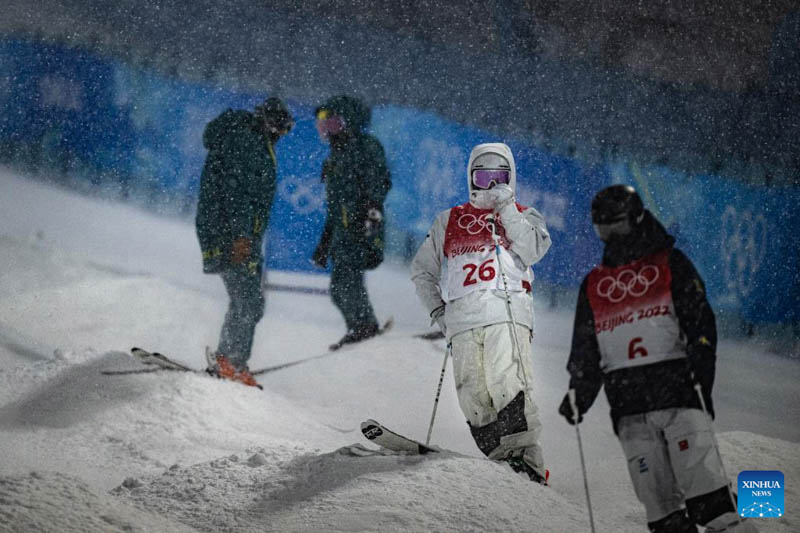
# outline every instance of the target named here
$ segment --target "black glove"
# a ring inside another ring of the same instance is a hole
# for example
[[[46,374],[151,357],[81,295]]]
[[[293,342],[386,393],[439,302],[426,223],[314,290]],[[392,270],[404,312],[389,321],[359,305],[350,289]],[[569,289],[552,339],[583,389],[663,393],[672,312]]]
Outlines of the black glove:
[[[569,394],[566,394],[558,410],[559,414],[565,417],[565,418],[570,425],[574,425],[575,423],[573,411],[572,407],[570,403]],[[580,412],[578,418],[578,423],[582,423],[583,417]]]

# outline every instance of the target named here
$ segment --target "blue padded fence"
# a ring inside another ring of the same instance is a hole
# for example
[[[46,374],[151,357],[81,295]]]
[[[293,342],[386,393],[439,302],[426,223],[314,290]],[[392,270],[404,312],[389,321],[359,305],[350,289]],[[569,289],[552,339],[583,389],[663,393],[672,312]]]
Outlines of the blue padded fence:
[[[678,244],[698,266],[715,308],[738,313],[752,322],[797,322],[799,313],[798,236],[791,224],[800,198],[798,188],[774,189],[737,184],[712,176],[689,176],[664,168],[641,169],[625,161],[595,166],[552,154],[517,139],[500,139],[420,110],[381,105],[373,110],[372,131],[385,146],[394,184],[387,201],[387,255],[408,259],[422,240],[437,211],[467,201],[465,165],[471,148],[479,142],[500,141],[510,144],[517,161],[519,202],[537,207],[545,216],[554,240],[550,254],[534,268],[537,280],[572,289],[601,257],[602,247],[593,233],[588,212],[592,195],[605,185],[618,182],[631,183],[641,192],[646,204],[676,236]],[[205,124],[228,107],[252,109],[267,94],[250,94],[171,79],[67,47],[16,40],[0,41],[0,154],[4,160],[26,159],[46,166],[80,170],[87,181],[105,185],[116,183],[123,190],[149,190],[154,194],[194,201],[205,154],[201,139]],[[308,260],[317,242],[324,218],[324,188],[318,176],[328,148],[316,136],[312,111],[318,102],[288,101],[298,124],[277,146],[279,185],[269,228],[267,261],[270,268],[295,271],[314,271]]]

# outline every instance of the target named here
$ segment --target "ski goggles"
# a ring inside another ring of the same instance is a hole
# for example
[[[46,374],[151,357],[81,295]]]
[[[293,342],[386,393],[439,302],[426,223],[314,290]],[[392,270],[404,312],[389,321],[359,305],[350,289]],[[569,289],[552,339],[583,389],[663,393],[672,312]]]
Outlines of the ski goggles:
[[[345,128],[346,123],[342,117],[338,115],[333,115],[327,110],[324,109],[317,112],[316,130],[321,138],[327,140],[332,135],[336,135],[342,132]]]
[[[624,216],[624,218],[602,223],[594,222],[593,227],[596,235],[604,242],[606,242],[614,236],[624,236],[630,234],[632,229],[628,216]]]
[[[510,180],[510,171],[502,169],[475,169],[472,174],[472,181],[474,186],[479,189],[489,189],[498,184],[509,184]]]

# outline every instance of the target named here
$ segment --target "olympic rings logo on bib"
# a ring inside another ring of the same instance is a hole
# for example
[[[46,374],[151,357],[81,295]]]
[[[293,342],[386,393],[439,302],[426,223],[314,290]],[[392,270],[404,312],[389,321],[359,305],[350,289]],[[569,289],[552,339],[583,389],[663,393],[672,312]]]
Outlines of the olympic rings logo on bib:
[[[646,265],[636,272],[630,269],[622,270],[616,277],[608,276],[603,278],[598,282],[596,291],[599,296],[607,299],[613,303],[618,303],[628,296],[639,297],[645,294],[650,287],[656,282],[659,277],[659,269],[653,265]]]
[[[485,213],[479,216],[474,215],[469,213],[465,213],[458,218],[457,223],[460,228],[465,230],[469,235],[476,235],[480,233],[485,229],[489,228],[491,223],[487,221],[487,217],[493,213]]]

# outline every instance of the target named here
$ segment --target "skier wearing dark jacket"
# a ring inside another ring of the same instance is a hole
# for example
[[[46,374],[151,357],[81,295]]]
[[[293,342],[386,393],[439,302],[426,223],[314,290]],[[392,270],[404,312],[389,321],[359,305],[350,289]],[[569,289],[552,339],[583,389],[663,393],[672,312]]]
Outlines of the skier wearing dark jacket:
[[[592,219],[597,235],[606,243],[601,264],[587,275],[579,290],[572,342],[567,368],[570,375],[569,388],[574,389],[578,423],[593,403],[601,387],[605,387],[614,429],[623,447],[636,494],[646,508],[649,528],[654,532],[695,532],[697,523],[712,531],[753,531],[751,523],[739,522],[731,493],[713,439],[711,421],[714,415],[711,395],[714,382],[717,338],[714,314],[706,298],[704,284],[690,260],[674,244],[674,239],[643,205],[634,188],[616,184],[597,193],[592,204]],[[567,394],[558,411],[573,425],[575,416]],[[702,391],[702,402],[696,386]]]
[[[370,123],[371,111],[360,99],[345,95],[330,98],[316,110],[316,126],[321,139],[330,144],[330,152],[322,167],[322,181],[326,184],[327,215],[323,231],[311,262],[325,269],[329,258],[332,263],[330,291],[333,302],[343,315],[347,329],[346,335],[335,346],[361,341],[377,334],[380,329],[364,285],[364,272],[377,267],[383,261],[384,241],[384,201],[392,185],[384,151],[380,142],[366,131]]]
[[[229,307],[223,324],[212,370],[222,377],[256,385],[247,368],[256,326],[264,313],[264,298],[261,286],[263,263],[262,245],[276,188],[276,168],[275,143],[293,127],[293,118],[283,102],[272,96],[252,111],[228,109],[208,124],[204,132],[203,141],[208,153],[202,173],[196,219],[196,229],[203,257],[204,273],[221,275],[230,299]]]

